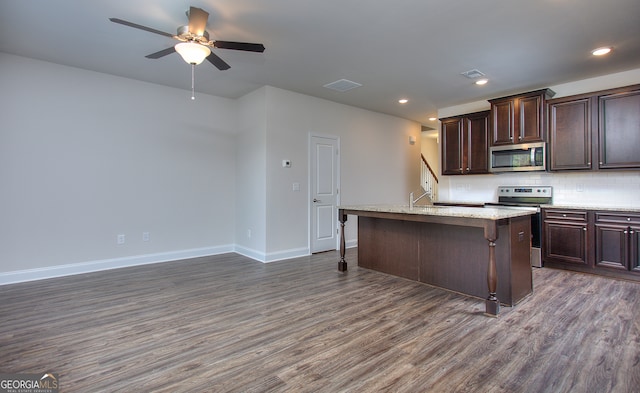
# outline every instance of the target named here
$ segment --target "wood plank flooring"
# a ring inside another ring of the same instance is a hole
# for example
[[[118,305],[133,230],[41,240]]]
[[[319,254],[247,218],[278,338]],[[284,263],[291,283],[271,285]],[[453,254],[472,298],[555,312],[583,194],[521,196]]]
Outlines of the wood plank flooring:
[[[484,302],[422,284],[356,267],[357,249],[347,250],[348,273],[337,272],[338,255],[335,251],[266,265],[235,254],[230,254],[10,285],[0,287],[0,373],[59,373],[60,392],[515,392],[640,392],[640,283],[544,268],[534,270],[534,295],[512,308],[503,307],[499,319],[483,316]]]

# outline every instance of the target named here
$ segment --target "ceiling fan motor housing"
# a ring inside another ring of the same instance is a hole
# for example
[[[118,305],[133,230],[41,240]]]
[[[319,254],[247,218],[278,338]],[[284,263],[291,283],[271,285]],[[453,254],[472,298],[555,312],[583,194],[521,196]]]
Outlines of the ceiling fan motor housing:
[[[209,35],[208,31],[204,31],[202,36],[195,35],[189,31],[189,25],[181,26],[177,28],[177,34],[175,38],[181,41],[188,42],[196,42],[205,45],[210,45],[214,44],[209,40]]]

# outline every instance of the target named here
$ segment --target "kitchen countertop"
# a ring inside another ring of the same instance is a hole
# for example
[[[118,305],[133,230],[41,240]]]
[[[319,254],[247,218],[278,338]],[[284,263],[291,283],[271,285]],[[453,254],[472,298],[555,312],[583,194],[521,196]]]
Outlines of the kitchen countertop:
[[[345,210],[369,212],[391,213],[415,215],[449,217],[468,218],[498,220],[524,216],[534,214],[534,212],[521,210],[509,209],[505,209],[497,207],[473,207],[451,206],[414,206],[413,209],[406,205],[356,205],[352,206],[339,206],[338,209]]]
[[[608,206],[580,205],[576,205],[554,204],[546,204],[541,206],[541,208],[556,209],[563,209],[582,210],[605,211],[635,212],[640,214],[640,207],[632,207],[612,206]]]

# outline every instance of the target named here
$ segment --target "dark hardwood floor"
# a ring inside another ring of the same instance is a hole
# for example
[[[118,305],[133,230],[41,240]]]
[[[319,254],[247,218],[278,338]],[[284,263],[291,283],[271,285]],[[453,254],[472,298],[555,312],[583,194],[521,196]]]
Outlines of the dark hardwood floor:
[[[483,315],[484,301],[356,267],[356,249],[347,250],[348,273],[337,272],[338,253],[331,252],[266,265],[234,254],[107,271],[0,287],[0,373],[58,373],[61,392],[502,392],[640,392],[640,283],[545,268],[534,270],[534,294],[512,308],[503,307],[498,319]]]

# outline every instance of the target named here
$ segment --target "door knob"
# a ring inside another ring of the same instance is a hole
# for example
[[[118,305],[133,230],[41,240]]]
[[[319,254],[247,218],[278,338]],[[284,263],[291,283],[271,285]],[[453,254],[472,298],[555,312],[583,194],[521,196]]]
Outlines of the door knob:
[[[314,203],[320,202],[322,201],[315,198],[313,200]]]

